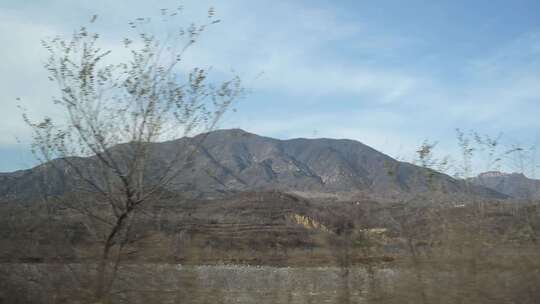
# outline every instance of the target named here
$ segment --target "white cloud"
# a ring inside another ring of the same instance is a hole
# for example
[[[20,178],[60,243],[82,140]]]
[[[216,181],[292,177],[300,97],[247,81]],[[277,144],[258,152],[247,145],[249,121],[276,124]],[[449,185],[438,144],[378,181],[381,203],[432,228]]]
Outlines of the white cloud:
[[[429,66],[421,69],[410,63],[399,64],[400,52],[418,47],[425,51],[427,42],[413,35],[396,36],[379,29],[372,28],[362,20],[342,19],[337,11],[288,1],[186,1],[186,22],[193,18],[203,20],[207,8],[215,2],[218,17],[224,21],[209,30],[186,57],[187,66],[211,66],[218,77],[228,76],[233,68],[254,92],[245,103],[252,103],[223,122],[222,126],[237,126],[265,135],[287,137],[302,136],[351,137],[393,155],[410,155],[410,151],[425,138],[453,141],[454,127],[475,128],[488,132],[508,131],[510,135],[539,127],[540,77],[540,32],[532,31],[475,58],[463,58],[453,66],[441,67],[445,58],[433,53],[418,52],[425,58],[413,58]],[[175,7],[176,1],[160,1],[160,7],[149,1],[79,1],[55,0],[22,9],[1,9],[0,43],[4,46],[0,51],[0,70],[10,72],[0,74],[1,107],[0,146],[14,144],[15,135],[27,140],[29,135],[12,100],[21,96],[33,116],[56,115],[46,102],[54,92],[41,65],[45,55],[39,45],[39,39],[59,33],[67,33],[94,13],[99,14],[98,30],[105,33],[104,44],[115,51],[113,56],[123,57],[117,42],[128,19],[158,13],[161,7]],[[255,108],[273,97],[277,110],[271,115]],[[448,80],[439,75],[440,69],[446,69],[462,78]]]
[[[355,38],[362,30],[359,25],[342,22],[333,11],[304,7],[287,2],[268,2],[257,5],[244,1],[219,2],[218,13],[224,20],[223,24],[210,29],[198,46],[188,53],[187,61],[198,66],[212,65],[215,71],[224,75],[230,75],[229,70],[234,67],[248,82],[262,71],[263,76],[253,81],[252,89],[282,91],[309,99],[315,96],[335,94],[374,96],[373,100],[391,102],[405,96],[414,89],[418,81],[415,77],[400,72],[372,69],[362,66],[351,66],[345,62],[333,62],[330,54],[324,58],[319,55],[326,49],[336,47],[336,42]],[[2,10],[0,14],[4,26],[0,30],[1,44],[11,46],[0,50],[0,55],[5,59],[1,64],[2,70],[11,72],[0,75],[3,97],[3,112],[6,116],[0,125],[3,135],[0,144],[13,143],[15,136],[27,139],[29,134],[20,119],[19,111],[11,101],[20,96],[32,116],[58,116],[49,105],[50,96],[56,92],[47,79],[42,64],[46,55],[39,44],[40,39],[49,36],[69,33],[77,24],[86,22],[93,13],[98,13],[102,31],[106,31],[105,46],[116,50],[112,56],[121,57],[116,41],[123,25],[131,18],[151,13],[150,9],[158,11],[154,5],[142,2],[130,3],[119,1],[112,3],[107,1],[75,2],[58,0],[18,10]],[[209,3],[186,4],[188,12],[200,11],[204,14]],[[53,17],[61,12],[69,18],[61,19]],[[164,7],[174,5],[174,0],[160,4]],[[116,16],[115,12],[123,12],[121,17]]]
[[[27,108],[31,116],[53,115],[47,102],[54,91],[49,82],[45,71],[42,66],[46,54],[40,46],[40,39],[47,35],[55,34],[55,29],[44,25],[36,24],[12,11],[0,11],[0,17],[3,25],[0,29],[0,51],[0,71],[0,90],[2,94],[0,100],[2,111],[0,126],[0,145],[15,144],[17,138],[24,140],[28,138],[30,134],[29,129],[25,127],[21,115],[21,110],[17,108],[18,103],[15,99],[22,98],[21,104]]]

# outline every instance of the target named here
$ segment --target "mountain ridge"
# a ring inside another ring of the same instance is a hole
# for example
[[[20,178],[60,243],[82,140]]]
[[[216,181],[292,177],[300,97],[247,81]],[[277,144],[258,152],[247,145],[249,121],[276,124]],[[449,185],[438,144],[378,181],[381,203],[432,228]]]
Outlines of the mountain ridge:
[[[179,173],[167,186],[168,190],[200,197],[212,197],[234,192],[275,190],[285,192],[333,194],[340,193],[364,193],[377,197],[393,197],[397,199],[406,195],[431,192],[450,194],[477,195],[493,198],[506,198],[503,194],[478,185],[470,187],[463,181],[455,179],[445,174],[399,161],[356,140],[322,138],[318,139],[298,138],[282,140],[258,135],[239,129],[224,129],[160,143],[152,143],[149,164],[146,174],[150,180],[171,164],[171,155],[179,156],[179,162],[172,164]],[[40,182],[40,174],[53,173],[44,187],[52,194],[61,194],[73,187],[68,167],[62,165],[62,160],[54,160],[60,169],[52,172],[45,164],[26,170],[0,174],[0,197],[8,197],[23,198],[36,192],[36,184]],[[89,158],[74,158],[85,168],[95,167],[95,159]]]

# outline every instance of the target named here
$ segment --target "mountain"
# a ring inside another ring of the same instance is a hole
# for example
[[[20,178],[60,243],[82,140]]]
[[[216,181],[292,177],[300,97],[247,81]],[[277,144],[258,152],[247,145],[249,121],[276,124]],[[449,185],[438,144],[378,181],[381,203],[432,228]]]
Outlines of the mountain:
[[[152,181],[170,166],[179,173],[168,186],[168,190],[201,197],[213,197],[234,192],[275,190],[309,196],[368,194],[374,197],[399,199],[405,195],[431,192],[450,194],[480,195],[495,198],[505,198],[505,195],[481,186],[474,186],[441,173],[396,160],[357,141],[345,139],[299,139],[281,140],[256,135],[238,129],[216,131],[166,142],[152,144],[149,164],[146,169],[147,180]],[[32,169],[0,175],[0,197],[31,198],[42,189],[46,189],[48,193],[58,195],[78,188],[72,170],[61,160],[53,160],[54,167],[47,163]],[[91,174],[98,171],[96,156],[85,158],[71,158]],[[120,151],[130,145],[125,144],[111,149]],[[172,163],[172,159],[179,160]]]
[[[472,182],[477,185],[489,188],[512,197],[520,199],[540,199],[540,180],[527,178],[523,173],[504,173],[496,171],[492,171],[483,173],[472,179]]]

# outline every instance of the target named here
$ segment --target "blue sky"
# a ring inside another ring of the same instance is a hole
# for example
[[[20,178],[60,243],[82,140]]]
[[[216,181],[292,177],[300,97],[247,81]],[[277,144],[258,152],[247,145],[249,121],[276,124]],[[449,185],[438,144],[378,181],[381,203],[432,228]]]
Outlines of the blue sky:
[[[214,6],[222,23],[208,31],[188,56],[192,65],[212,66],[215,73],[227,75],[232,69],[242,77],[251,92],[221,123],[221,128],[238,127],[254,133],[278,138],[311,137],[354,138],[392,156],[411,160],[416,147],[426,138],[438,142],[438,154],[457,156],[454,131],[457,127],[495,136],[502,132],[505,146],[514,144],[531,145],[539,141],[540,124],[540,1],[231,1],[215,1],[184,1],[186,21],[199,20],[210,6]],[[177,6],[178,1],[161,1],[158,8],[153,1],[75,1],[63,0],[45,1],[1,0],[0,5],[0,44],[0,72],[1,111],[0,117],[0,172],[30,167],[33,163],[28,144],[29,132],[23,124],[14,100],[19,96],[34,116],[57,115],[47,102],[54,93],[40,64],[45,58],[38,41],[43,37],[68,33],[95,13],[99,15],[98,30],[104,33],[104,45],[114,49],[117,37],[125,30],[127,21],[135,17],[157,15],[160,8]]]

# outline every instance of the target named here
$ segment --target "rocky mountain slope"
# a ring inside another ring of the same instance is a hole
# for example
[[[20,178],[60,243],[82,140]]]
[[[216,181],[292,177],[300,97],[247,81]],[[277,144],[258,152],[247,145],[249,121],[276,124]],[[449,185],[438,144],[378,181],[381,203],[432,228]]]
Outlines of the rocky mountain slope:
[[[496,171],[492,171],[483,173],[472,179],[473,183],[480,186],[487,187],[496,191],[518,199],[540,199],[540,180],[527,178],[526,176],[520,173],[504,173]]]
[[[345,139],[299,139],[281,140],[255,135],[239,129],[219,130],[193,137],[186,137],[173,141],[152,144],[152,150],[149,164],[146,169],[147,181],[151,181],[170,165],[178,174],[167,187],[172,191],[192,194],[199,197],[210,197],[222,194],[247,191],[262,191],[275,190],[313,196],[335,194],[367,193],[376,197],[389,197],[398,198],[405,194],[432,192],[452,194],[480,195],[495,198],[503,198],[507,196],[482,186],[470,186],[462,181],[454,179],[447,175],[396,160],[357,141]],[[0,197],[17,198],[31,198],[44,189],[51,194],[60,194],[77,189],[77,183],[73,181],[73,173],[69,167],[60,160],[54,160],[56,166],[44,165],[31,169],[0,175]],[[88,158],[75,158],[71,160],[78,163],[92,175],[97,169],[95,157]]]

